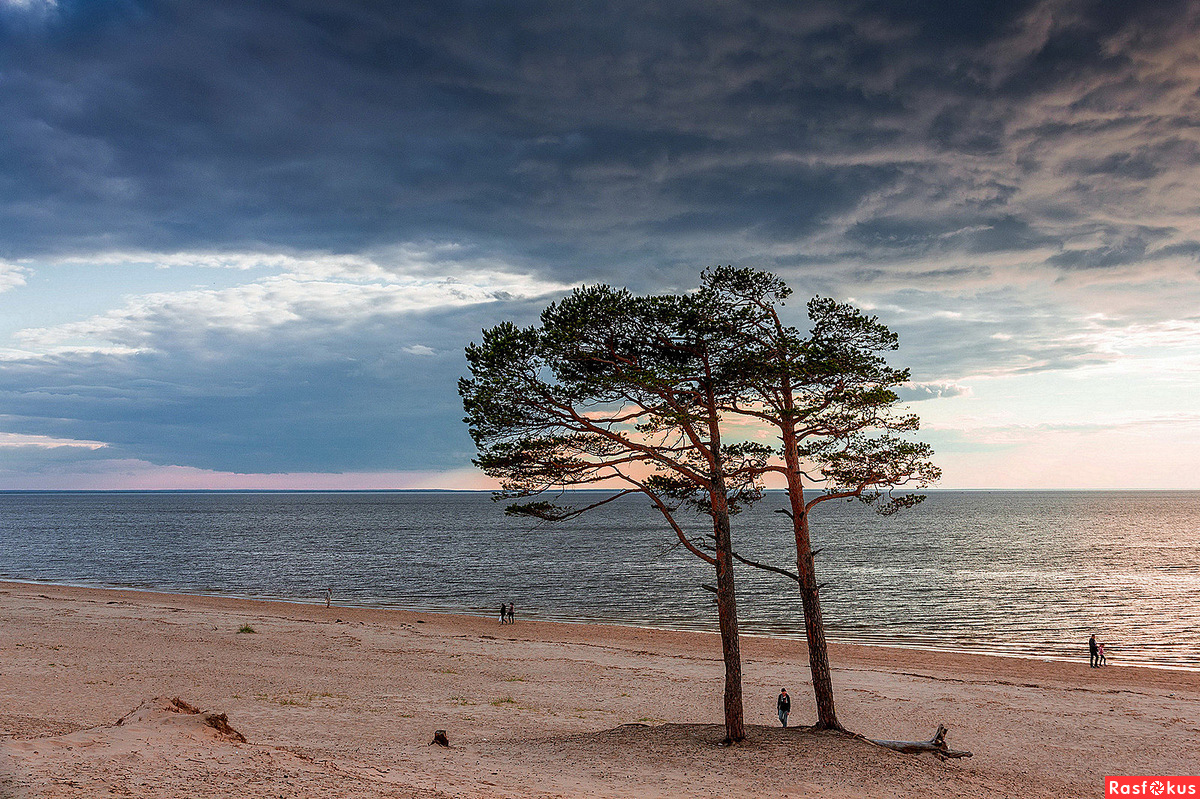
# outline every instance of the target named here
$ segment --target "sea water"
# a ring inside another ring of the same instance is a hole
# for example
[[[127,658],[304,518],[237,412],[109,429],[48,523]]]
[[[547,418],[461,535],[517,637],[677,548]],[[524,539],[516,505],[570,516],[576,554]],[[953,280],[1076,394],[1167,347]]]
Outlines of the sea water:
[[[716,630],[712,569],[681,547],[646,500],[627,496],[566,524],[507,517],[488,494],[461,492],[325,493],[0,493],[0,579],[320,602],[329,587],[336,603],[496,615],[501,602],[515,602],[518,617],[631,624],[678,629]],[[1200,492],[933,492],[925,503],[884,518],[859,503],[825,502],[812,516],[812,535],[828,637],[838,641],[1050,658],[1085,659],[1087,637],[1095,632],[1111,662],[1200,669]],[[802,638],[804,621],[795,584],[780,576],[739,565],[735,570],[741,626],[746,633]],[[744,556],[794,570],[795,550],[782,492],[769,492],[760,503],[732,520],[735,548]],[[704,519],[694,518],[688,530],[704,538]],[[580,493],[573,501],[584,505],[599,496]]]

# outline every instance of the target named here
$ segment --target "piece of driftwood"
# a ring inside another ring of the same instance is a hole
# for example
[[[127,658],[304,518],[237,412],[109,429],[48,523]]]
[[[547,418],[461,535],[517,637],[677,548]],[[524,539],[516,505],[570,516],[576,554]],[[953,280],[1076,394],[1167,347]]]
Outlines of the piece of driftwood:
[[[229,724],[226,713],[217,714],[207,713],[203,715],[205,724],[230,739],[243,743],[247,742],[246,738],[241,733],[234,729]]]
[[[438,730],[435,730],[433,739],[429,745],[437,744],[443,747],[448,747],[449,745],[447,734],[443,728]]]
[[[971,757],[973,753],[963,750],[950,750],[945,741],[945,737],[948,731],[944,725],[939,725],[935,736],[927,741],[898,741],[867,739],[876,744],[887,748],[906,753],[914,753],[931,752],[940,758],[954,758]]]

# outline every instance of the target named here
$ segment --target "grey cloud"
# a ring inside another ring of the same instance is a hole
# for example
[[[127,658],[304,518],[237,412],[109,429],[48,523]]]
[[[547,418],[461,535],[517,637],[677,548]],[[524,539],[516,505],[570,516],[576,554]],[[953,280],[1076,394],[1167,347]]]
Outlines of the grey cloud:
[[[970,389],[961,385],[948,383],[908,383],[897,388],[897,394],[902,401],[912,402],[967,395],[970,393]]]
[[[969,376],[992,376],[1066,370],[1108,362],[1113,357],[1088,336],[1090,322],[1063,313],[1062,309],[1042,296],[1026,296],[1016,289],[993,290],[950,298],[927,288],[900,290],[886,296],[892,304],[874,312],[900,337],[900,349],[890,360],[911,370],[915,386],[907,389],[908,399],[916,400],[929,393],[961,385],[960,381]],[[1114,328],[1128,321],[1110,320]]]
[[[1120,226],[1114,225],[1098,225],[1092,233],[1091,238],[1098,238],[1108,243],[1097,247],[1074,248],[1051,256],[1047,259],[1047,263],[1067,270],[1096,269],[1130,265],[1145,261],[1150,250],[1156,245],[1161,249],[1169,249],[1175,252],[1187,252],[1187,241],[1180,241],[1176,244],[1169,244],[1177,238],[1175,230],[1139,225]],[[1080,233],[1088,232],[1086,228],[1080,227]]]
[[[1200,241],[1190,240],[1182,240],[1175,243],[1155,250],[1149,254],[1152,259],[1162,259],[1180,256],[1196,259],[1200,258]]]
[[[810,234],[833,216],[853,208],[864,195],[891,183],[896,178],[892,169],[866,167],[838,170],[786,164],[782,165],[757,165],[736,169],[712,170],[678,179],[673,185],[674,194],[689,206],[689,210],[654,226],[654,232],[672,234],[715,229],[732,232],[751,229],[767,240],[795,240]],[[731,202],[732,208],[720,207]]]
[[[469,462],[474,450],[462,423],[455,382],[465,369],[462,348],[498,315],[529,322],[537,308],[527,300],[424,313],[369,315],[348,322],[301,320],[257,332],[211,327],[197,337],[189,320],[171,316],[145,318],[124,337],[151,348],[131,354],[65,354],[0,362],[0,402],[6,432],[105,442],[108,447],[83,455],[87,458],[134,459],[224,471],[253,472],[409,470],[457,468]]]
[[[973,254],[1000,251],[1019,251],[1043,247],[1056,242],[1054,238],[1038,232],[1028,221],[1011,216],[994,217],[979,216],[973,217],[921,219],[890,217],[880,217],[858,222],[847,231],[847,238],[878,251],[903,252],[914,258],[942,253],[968,253]]]
[[[1051,264],[1071,269],[1092,269],[1124,265],[1139,261],[1146,255],[1146,246],[1144,242],[1135,239],[1120,242],[1115,245],[1081,250],[1074,250],[1051,256],[1048,260]]]
[[[0,484],[7,489],[39,489],[46,485],[46,478],[62,474],[75,474],[105,463],[104,458],[92,451],[71,447],[46,448],[42,447],[6,447],[0,450]]]
[[[1068,162],[1067,166],[1085,175],[1094,175],[1098,174],[1129,178],[1136,180],[1147,180],[1158,176],[1174,166],[1173,160],[1156,157],[1145,148],[1135,152],[1122,152],[1109,154],[1099,159],[1078,159]]]

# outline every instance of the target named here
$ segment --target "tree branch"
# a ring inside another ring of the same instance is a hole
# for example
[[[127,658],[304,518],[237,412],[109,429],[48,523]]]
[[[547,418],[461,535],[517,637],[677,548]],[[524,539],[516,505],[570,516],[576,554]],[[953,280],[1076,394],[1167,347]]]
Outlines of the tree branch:
[[[799,584],[800,580],[799,575],[785,569],[754,561],[746,558],[735,551],[730,553],[734,559],[749,566],[763,570],[776,573],[789,578]]]

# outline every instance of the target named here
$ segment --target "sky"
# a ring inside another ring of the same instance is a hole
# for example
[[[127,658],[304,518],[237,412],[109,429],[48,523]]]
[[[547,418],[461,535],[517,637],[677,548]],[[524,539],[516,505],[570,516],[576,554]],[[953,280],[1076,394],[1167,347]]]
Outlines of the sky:
[[[877,2],[455,0],[383,3],[376,0],[0,0],[0,489],[330,488],[482,488],[456,390],[465,345],[502,320],[532,323],[543,306],[579,285],[608,282],[640,292],[689,291],[703,268],[724,263],[776,271],[796,292],[791,321],[803,324],[803,299],[818,294],[856,303],[900,334],[892,363],[913,370],[902,396],[920,416],[947,488],[1200,489],[1200,2],[957,0]]]

